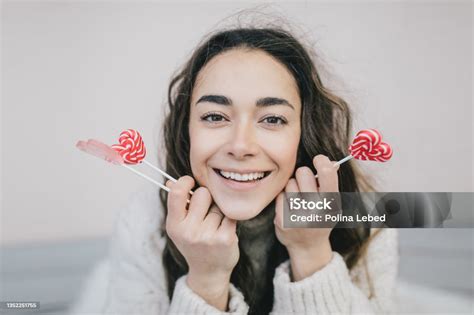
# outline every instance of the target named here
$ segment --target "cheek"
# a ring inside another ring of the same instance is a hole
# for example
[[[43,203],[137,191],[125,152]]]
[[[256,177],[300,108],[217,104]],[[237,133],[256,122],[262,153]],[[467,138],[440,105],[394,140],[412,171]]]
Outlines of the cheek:
[[[190,162],[193,176],[198,183],[203,186],[207,186],[208,179],[207,178],[208,174],[207,163],[209,159],[213,156],[218,148],[219,148],[218,139],[214,139],[212,133],[206,132],[201,129],[190,126],[189,132],[190,136]]]
[[[275,139],[267,137],[267,140],[264,144],[263,149],[265,153],[273,162],[277,167],[277,172],[266,188],[265,192],[259,197],[263,198],[266,194],[269,198],[273,199],[283,190],[284,190],[289,180],[293,175],[296,163],[298,148],[300,140],[300,132],[295,132],[281,135]]]
[[[292,174],[296,163],[297,153],[300,137],[299,129],[295,130],[287,133],[278,135],[278,137],[266,138],[266,141],[262,142],[264,150],[269,157],[277,164],[279,171],[279,176],[285,177],[289,178]]]

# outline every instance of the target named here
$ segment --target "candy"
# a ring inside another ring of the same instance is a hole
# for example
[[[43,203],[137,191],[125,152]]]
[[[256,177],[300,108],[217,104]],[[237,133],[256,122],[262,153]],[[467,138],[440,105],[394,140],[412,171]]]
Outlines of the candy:
[[[93,139],[89,139],[88,141],[78,141],[76,145],[77,148],[85,152],[100,158],[117,165],[123,164],[124,162],[120,154],[109,146],[97,140]]]
[[[350,153],[355,159],[364,160],[369,160],[382,162],[386,162],[391,158],[393,153],[392,149],[388,143],[382,142],[382,136],[377,130],[373,129],[366,129],[358,132],[349,148]]]
[[[87,141],[78,141],[76,145],[77,148],[87,153],[105,160],[114,164],[119,165],[140,176],[151,182],[160,188],[168,192],[170,191],[170,189],[157,181],[126,164],[132,164],[143,163],[172,181],[176,182],[177,180],[168,174],[152,164],[144,160],[146,153],[146,149],[139,133],[131,128],[122,132],[119,139],[120,144],[109,146],[95,139],[90,139]],[[188,192],[192,195],[192,191]],[[191,201],[187,200],[188,204]]]
[[[119,142],[121,144],[115,144],[110,146],[115,150],[121,155],[123,159],[126,164],[137,164],[142,162],[145,157],[146,153],[146,149],[144,143],[140,134],[136,130],[128,129],[120,133]]]

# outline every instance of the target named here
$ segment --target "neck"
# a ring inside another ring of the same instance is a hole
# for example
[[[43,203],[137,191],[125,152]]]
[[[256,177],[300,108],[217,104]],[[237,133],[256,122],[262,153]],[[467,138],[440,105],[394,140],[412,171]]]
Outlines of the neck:
[[[249,220],[239,222],[238,229],[238,236],[241,249],[244,250],[255,268],[261,270],[261,268],[266,268],[267,260],[269,252],[273,245],[276,238],[275,236],[273,220],[274,220],[274,208],[272,204],[263,210],[259,215]]]
[[[275,213],[273,204],[271,204],[264,209],[255,217],[249,220],[243,221],[239,221],[237,226],[238,232],[239,240],[254,240],[259,238],[268,236],[269,233],[273,233],[274,227],[273,221]]]

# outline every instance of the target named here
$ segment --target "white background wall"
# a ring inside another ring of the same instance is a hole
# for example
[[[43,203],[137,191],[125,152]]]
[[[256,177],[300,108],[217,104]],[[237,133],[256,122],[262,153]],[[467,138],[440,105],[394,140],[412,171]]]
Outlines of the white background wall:
[[[38,241],[86,238],[108,235],[112,230],[115,213],[126,200],[129,193],[141,189],[154,189],[148,183],[124,170],[83,154],[74,147],[77,140],[92,137],[113,144],[122,129],[133,128],[140,130],[149,150],[148,159],[155,163],[167,86],[171,75],[190,53],[202,36],[219,25],[221,20],[241,9],[254,7],[248,4],[212,3],[176,4],[125,2],[4,2],[2,8],[2,175],[1,244],[11,244]],[[333,77],[325,79],[353,106],[357,119],[356,128],[377,127],[394,149],[394,158],[387,164],[362,162],[379,180],[379,187],[386,191],[473,191],[472,70],[472,5],[469,1],[423,2],[358,2],[277,4],[270,9],[284,16],[305,33],[308,40],[314,43]]]

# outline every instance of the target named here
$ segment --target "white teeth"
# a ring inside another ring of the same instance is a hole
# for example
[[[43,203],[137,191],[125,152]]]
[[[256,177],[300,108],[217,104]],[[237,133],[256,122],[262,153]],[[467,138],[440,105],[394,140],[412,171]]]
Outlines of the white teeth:
[[[243,174],[231,172],[227,172],[225,171],[219,170],[220,173],[223,177],[232,179],[238,181],[250,181],[262,178],[264,177],[264,172],[247,173]]]

